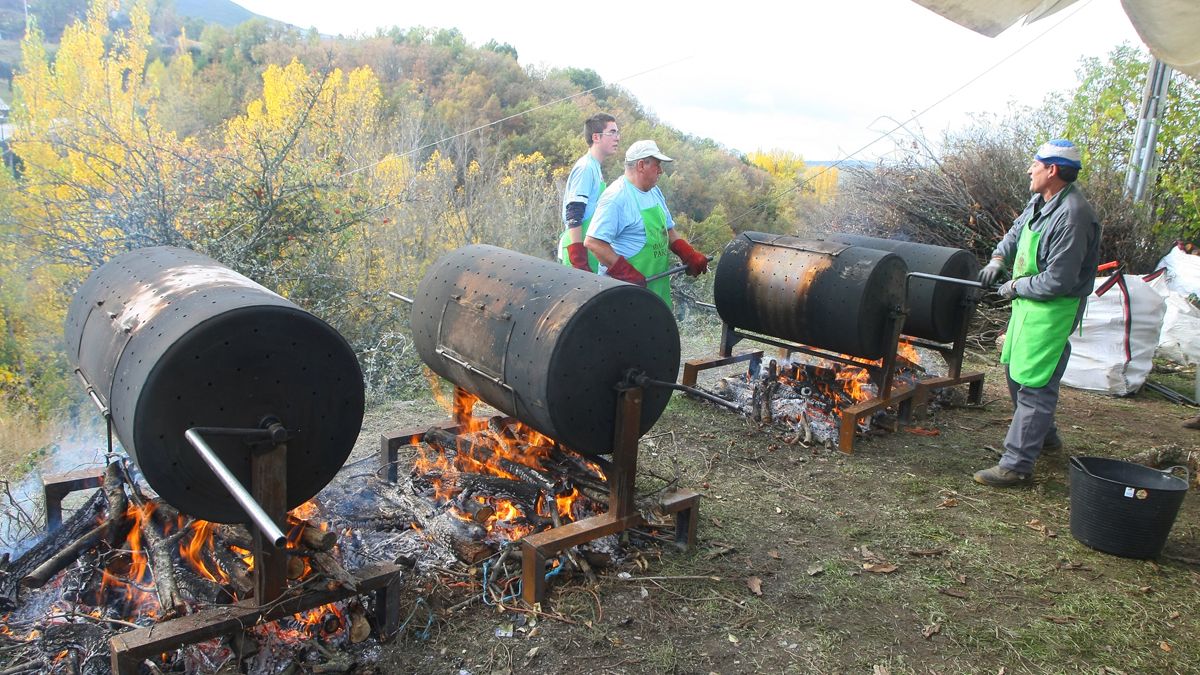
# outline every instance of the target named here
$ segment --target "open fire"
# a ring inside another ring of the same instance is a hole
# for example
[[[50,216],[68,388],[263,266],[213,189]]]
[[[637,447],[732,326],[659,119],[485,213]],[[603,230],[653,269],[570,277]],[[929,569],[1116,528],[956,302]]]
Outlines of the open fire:
[[[7,658],[7,667],[27,666],[30,672],[110,673],[109,638],[129,628],[154,625],[165,619],[189,615],[211,606],[233,604],[251,593],[253,561],[251,536],[243,526],[218,524],[183,516],[163,501],[144,495],[131,468],[118,458],[107,467],[104,486],[61,527],[16,561],[7,561],[1,580],[0,646],[19,659]],[[245,658],[250,672],[271,672],[319,647],[362,642],[369,632],[366,610],[357,599],[332,603],[250,628],[250,636],[234,645],[225,639],[208,640],[150,658],[154,672],[216,672],[223,664]],[[341,584],[346,578],[334,534],[306,519],[321,517],[319,504],[310,500],[288,515],[288,576],[294,587]]]
[[[877,398],[879,391],[868,367],[880,367],[882,360],[872,361],[848,355],[839,355],[848,360],[864,365],[861,367],[797,354],[796,359],[780,364],[774,362],[742,374],[723,378],[717,382],[717,395],[739,404],[753,420],[787,425],[795,431],[797,442],[836,444],[842,415],[853,406]],[[912,344],[902,341],[897,345],[897,365],[893,381],[893,387],[913,384],[927,375],[920,353]],[[871,428],[871,416],[857,421],[857,431],[863,433]]]
[[[607,511],[607,478],[600,464],[571,451],[519,421],[500,416],[480,417],[472,415],[479,398],[457,387],[449,401],[443,401],[459,424],[454,432],[435,427],[411,440],[417,454],[404,490],[408,499],[417,503],[415,511],[427,513],[416,523],[434,538],[448,545],[462,561],[472,562],[494,554],[505,546],[530,534]]]

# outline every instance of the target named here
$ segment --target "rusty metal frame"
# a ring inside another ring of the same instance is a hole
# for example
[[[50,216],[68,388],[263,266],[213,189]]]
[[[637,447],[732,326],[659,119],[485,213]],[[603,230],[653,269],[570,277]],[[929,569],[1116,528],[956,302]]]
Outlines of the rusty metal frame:
[[[700,371],[743,361],[760,362],[764,353],[760,350],[732,356],[732,347],[742,340],[749,340],[780,348],[786,357],[797,352],[866,369],[880,392],[878,396],[843,409],[840,414],[838,444],[839,451],[849,454],[853,452],[857,423],[859,419],[892,406],[898,406],[899,418],[910,419],[915,401],[925,392],[916,386],[894,386],[893,379],[898,353],[898,345],[905,316],[904,311],[890,311],[884,326],[886,338],[884,355],[879,365],[865,364],[822,349],[769,337],[739,331],[723,323],[719,355],[713,358],[688,361],[684,367],[682,384],[695,387],[696,377]],[[965,343],[965,330],[961,340]]]
[[[393,484],[397,482],[399,477],[398,465],[400,448],[419,443],[426,431],[433,427],[439,428],[457,434],[460,430],[460,424],[454,420],[449,420],[429,425],[408,427],[392,432],[381,434],[380,439],[379,462],[384,471],[383,479],[387,482]]]
[[[394,565],[385,565],[367,569],[356,581],[355,587],[290,593],[287,587],[287,554],[276,548],[259,527],[247,527],[252,533],[254,597],[235,604],[214,608],[117,635],[110,640],[112,671],[118,675],[137,675],[143,659],[161,652],[248,628],[262,621],[271,621],[336,601],[373,591],[385,630],[394,630],[398,626],[397,577],[402,568]],[[287,511],[287,448],[286,441],[252,449],[249,493],[277,525],[285,526]],[[391,634],[384,631],[385,638]]]
[[[62,524],[62,503],[65,497],[74,492],[103,486],[104,474],[104,469],[90,469],[65,473],[42,476],[43,491],[46,519],[46,532],[52,532]]]
[[[612,469],[607,477],[610,491],[608,512],[527,536],[520,540],[522,559],[522,599],[532,605],[544,599],[546,588],[546,565],[549,558],[570,547],[645,524],[645,519],[636,509],[634,492],[643,388],[635,386],[618,387],[617,413],[614,437]],[[698,516],[699,495],[689,491],[679,491],[665,496],[658,505],[661,512],[675,515],[675,545],[684,550],[694,547]]]
[[[967,336],[979,300],[969,295],[962,300],[963,306],[960,322],[954,341],[948,345],[908,336],[909,343],[940,353],[947,366],[948,371],[947,376],[920,380],[916,384],[916,390],[912,407],[916,414],[920,414],[926,407],[934,391],[962,384],[968,384],[968,402],[973,405],[980,405],[982,401],[984,373],[979,371],[964,374],[962,370]]]
[[[399,610],[398,605],[399,575],[405,569],[397,565],[385,564],[364,568],[352,574],[356,583],[354,589],[339,588],[305,592],[301,594],[285,593],[273,602],[260,604],[253,598],[230,605],[216,607],[147,627],[129,630],[110,639],[112,672],[118,675],[136,675],[145,659],[173,649],[224,635],[235,634],[263,622],[270,622],[327,604],[370,592],[375,594],[377,616],[381,622],[379,628],[382,640],[389,639],[399,628]]]

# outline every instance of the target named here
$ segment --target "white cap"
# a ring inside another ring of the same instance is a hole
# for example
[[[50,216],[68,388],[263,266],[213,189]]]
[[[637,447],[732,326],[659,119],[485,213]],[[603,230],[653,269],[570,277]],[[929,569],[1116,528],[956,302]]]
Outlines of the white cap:
[[[654,140],[639,140],[630,145],[625,155],[625,160],[627,163],[650,157],[654,157],[664,162],[670,162],[674,160],[662,153]]]

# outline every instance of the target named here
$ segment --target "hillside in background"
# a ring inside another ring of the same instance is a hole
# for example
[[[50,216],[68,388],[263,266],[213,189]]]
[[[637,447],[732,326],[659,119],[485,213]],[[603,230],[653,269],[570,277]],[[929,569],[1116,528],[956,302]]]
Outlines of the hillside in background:
[[[163,5],[173,4],[175,13],[181,16],[200,19],[207,23],[211,23],[226,27],[232,27],[249,20],[256,18],[271,20],[254,13],[229,0],[167,0]]]

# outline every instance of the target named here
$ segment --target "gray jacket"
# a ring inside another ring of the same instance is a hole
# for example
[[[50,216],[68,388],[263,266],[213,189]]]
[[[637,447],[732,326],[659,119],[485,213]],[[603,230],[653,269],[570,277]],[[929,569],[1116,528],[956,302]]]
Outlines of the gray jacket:
[[[1020,215],[992,253],[992,258],[1001,258],[1011,268],[1024,222],[1028,220],[1031,230],[1042,233],[1037,253],[1038,274],[1018,279],[1013,284],[1018,296],[1035,300],[1048,300],[1058,297],[1074,297],[1085,298],[1092,293],[1098,264],[1101,228],[1094,211],[1082,191],[1074,184],[1070,184],[1044,204],[1041,195],[1034,195]]]

